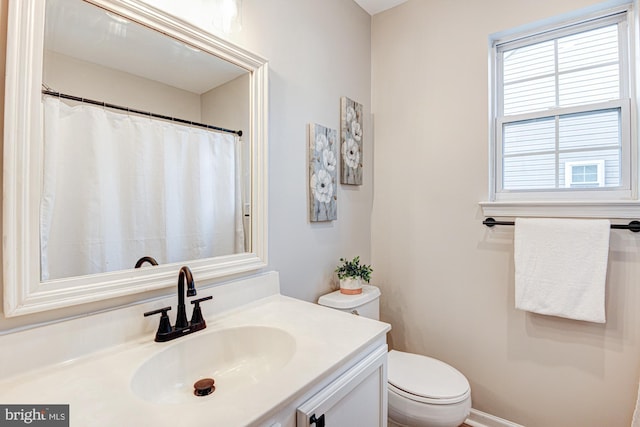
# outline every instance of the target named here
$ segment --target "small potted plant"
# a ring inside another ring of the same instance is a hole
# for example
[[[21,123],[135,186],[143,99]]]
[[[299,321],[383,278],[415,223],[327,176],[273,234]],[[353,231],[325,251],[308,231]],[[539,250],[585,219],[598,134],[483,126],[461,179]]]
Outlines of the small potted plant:
[[[337,267],[335,271],[340,279],[340,293],[353,295],[362,293],[362,281],[369,283],[371,277],[372,269],[370,265],[361,265],[360,262],[359,256],[356,256],[351,262],[343,258],[339,258],[342,264]]]

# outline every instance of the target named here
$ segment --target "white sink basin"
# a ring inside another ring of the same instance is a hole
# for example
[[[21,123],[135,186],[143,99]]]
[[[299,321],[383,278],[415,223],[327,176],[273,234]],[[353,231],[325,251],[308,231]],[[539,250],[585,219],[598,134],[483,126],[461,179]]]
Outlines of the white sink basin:
[[[131,383],[131,388],[136,395],[145,400],[155,403],[183,403],[213,400],[217,395],[260,382],[264,378],[286,365],[293,355],[296,347],[295,340],[292,335],[278,328],[257,326],[246,326],[212,331],[205,330],[163,345],[169,346],[145,361],[134,373]],[[204,378],[213,378],[215,382],[215,390],[212,394],[202,397],[194,396],[194,382]]]

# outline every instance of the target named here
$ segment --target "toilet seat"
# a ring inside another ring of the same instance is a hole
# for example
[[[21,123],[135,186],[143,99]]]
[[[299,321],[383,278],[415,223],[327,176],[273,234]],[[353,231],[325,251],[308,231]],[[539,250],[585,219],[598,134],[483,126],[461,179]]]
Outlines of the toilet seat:
[[[453,367],[439,360],[420,355],[391,350],[388,354],[388,386],[390,390],[405,398],[419,402],[437,405],[457,404],[470,397],[470,387],[466,377]]]

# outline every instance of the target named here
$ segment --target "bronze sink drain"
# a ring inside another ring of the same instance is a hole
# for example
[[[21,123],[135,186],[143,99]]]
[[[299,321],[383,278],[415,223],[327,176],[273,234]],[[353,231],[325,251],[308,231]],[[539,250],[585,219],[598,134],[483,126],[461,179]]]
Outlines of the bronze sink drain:
[[[215,383],[214,379],[210,378],[201,379],[194,383],[194,396],[206,396],[214,392],[215,388],[214,383]]]

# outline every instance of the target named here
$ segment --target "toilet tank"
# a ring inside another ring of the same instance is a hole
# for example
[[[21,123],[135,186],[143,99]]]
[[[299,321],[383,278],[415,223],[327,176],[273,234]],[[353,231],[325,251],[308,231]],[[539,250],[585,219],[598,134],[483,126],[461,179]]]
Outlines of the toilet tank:
[[[352,295],[343,294],[337,291],[321,296],[318,301],[318,304],[332,308],[369,318],[379,320],[379,300],[381,293],[377,287],[370,285],[363,285],[363,289],[362,294]]]

